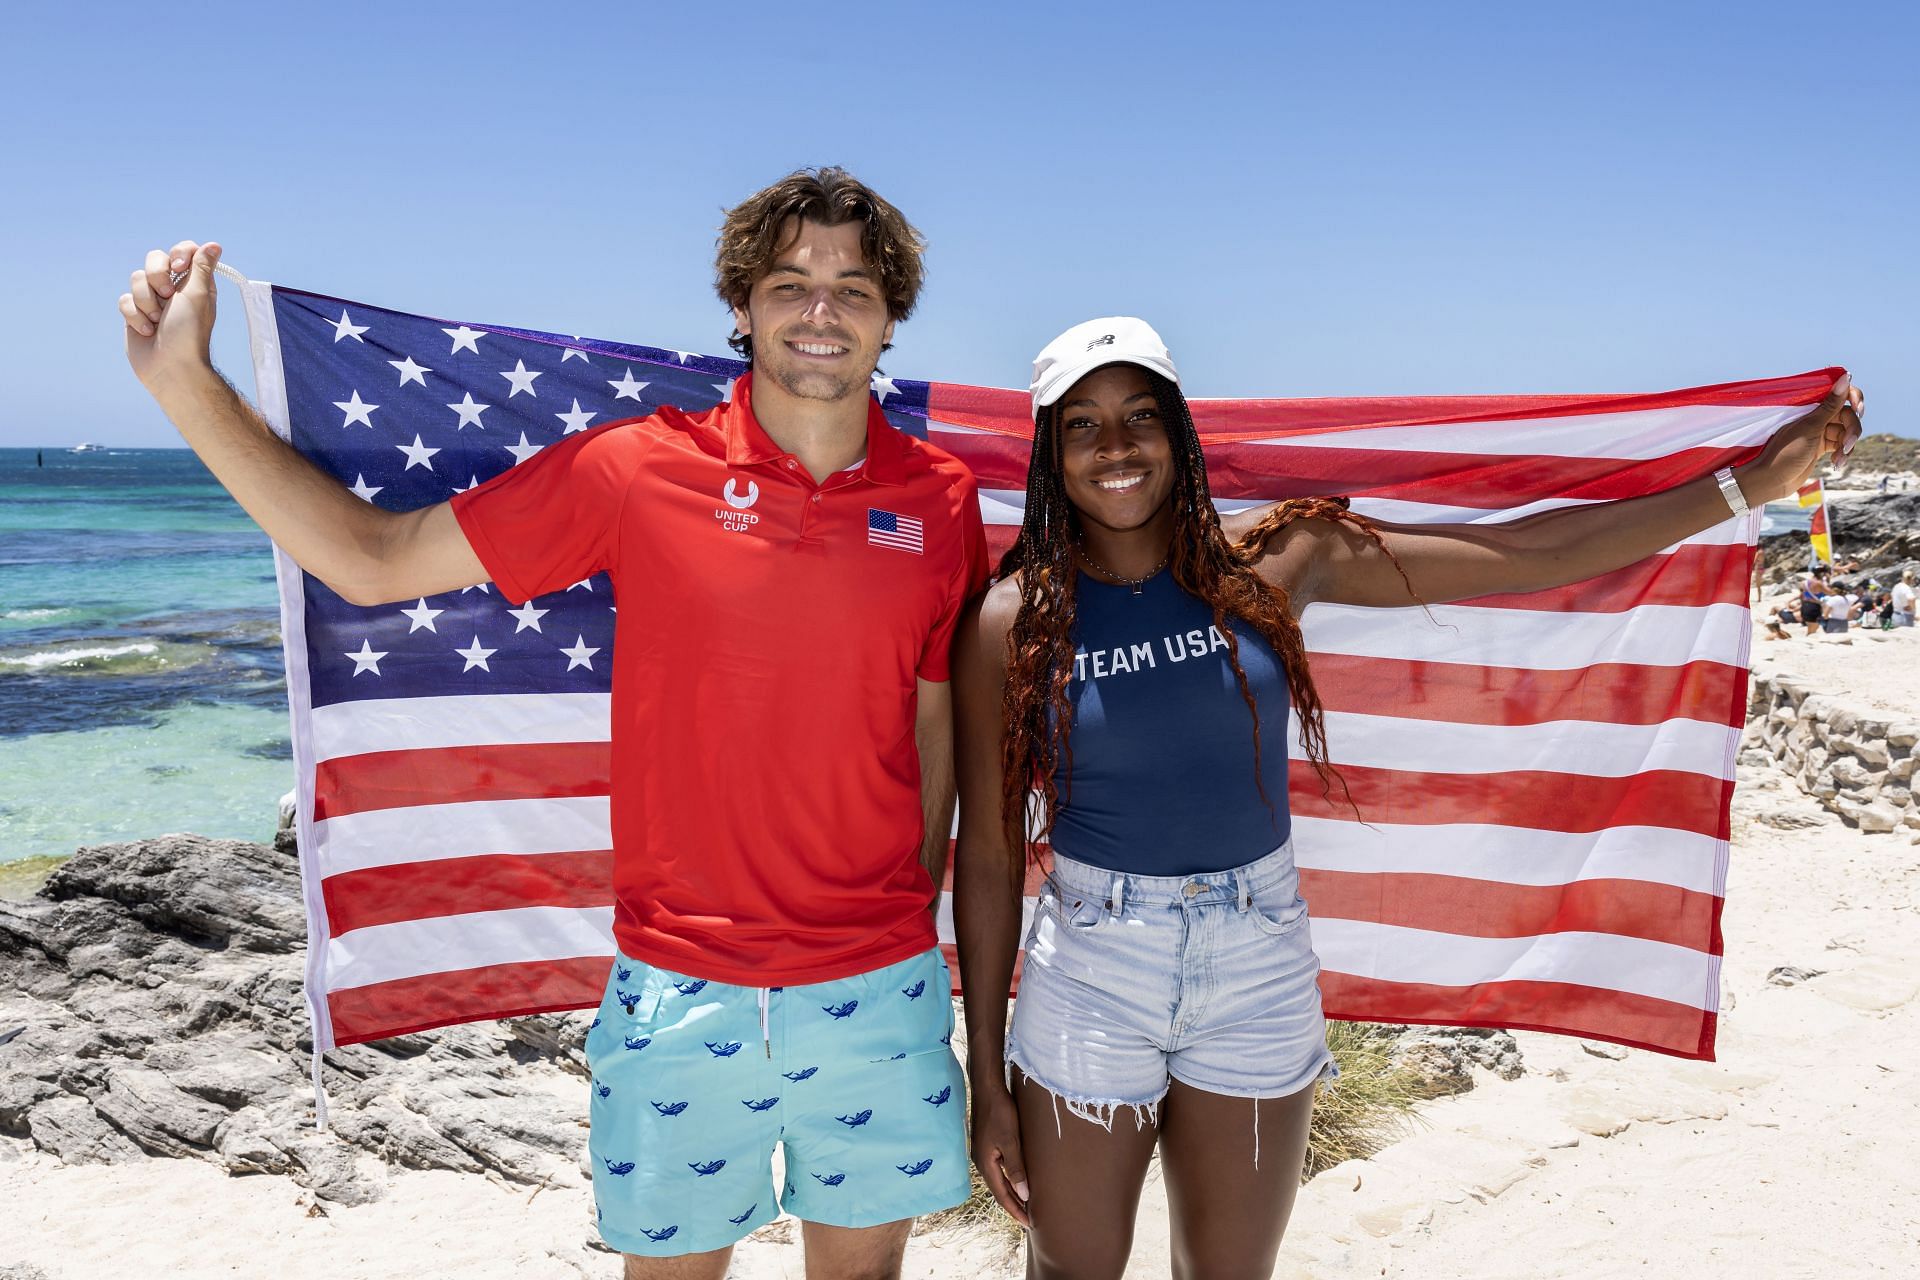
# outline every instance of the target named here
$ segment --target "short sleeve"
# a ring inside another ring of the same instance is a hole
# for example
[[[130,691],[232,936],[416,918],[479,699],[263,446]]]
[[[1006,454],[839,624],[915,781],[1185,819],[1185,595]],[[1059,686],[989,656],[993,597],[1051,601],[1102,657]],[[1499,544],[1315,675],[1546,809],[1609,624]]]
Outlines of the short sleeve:
[[[568,437],[478,487],[453,497],[453,513],[483,566],[511,603],[518,604],[616,567],[621,514],[635,475],[655,435],[622,421]]]
[[[985,537],[976,485],[969,475],[956,484],[957,518],[962,526],[960,544],[946,600],[931,632],[916,672],[919,679],[931,682],[946,682],[950,677],[949,661],[951,642],[960,614],[968,602],[987,585],[989,569]]]

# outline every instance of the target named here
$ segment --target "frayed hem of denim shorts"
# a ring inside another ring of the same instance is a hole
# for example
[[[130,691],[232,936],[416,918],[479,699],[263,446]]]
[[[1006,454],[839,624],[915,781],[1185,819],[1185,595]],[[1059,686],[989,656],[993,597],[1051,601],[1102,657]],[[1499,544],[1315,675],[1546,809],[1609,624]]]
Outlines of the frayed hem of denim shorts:
[[[1013,1086],[1013,1073],[1017,1069],[1023,1077],[1046,1093],[1053,1102],[1057,1133],[1063,1133],[1058,1109],[1063,1102],[1069,1113],[1111,1132],[1116,1118],[1122,1111],[1132,1111],[1137,1129],[1158,1125],[1160,1107],[1166,1095],[1166,1087],[1154,1098],[1140,1102],[1076,1097],[1060,1091],[1040,1078],[1010,1052],[1005,1059],[1006,1082],[1010,1092]]]

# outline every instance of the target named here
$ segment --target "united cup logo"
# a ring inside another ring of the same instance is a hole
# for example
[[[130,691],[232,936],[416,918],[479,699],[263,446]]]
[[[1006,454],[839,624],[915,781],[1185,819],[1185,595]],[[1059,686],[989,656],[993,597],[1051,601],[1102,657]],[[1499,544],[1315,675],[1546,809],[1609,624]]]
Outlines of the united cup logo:
[[[758,523],[759,517],[748,510],[758,501],[761,492],[756,482],[749,480],[744,495],[738,491],[735,479],[729,478],[723,487],[722,496],[728,507],[714,509],[715,518],[721,522],[724,529],[730,532],[746,532]]]

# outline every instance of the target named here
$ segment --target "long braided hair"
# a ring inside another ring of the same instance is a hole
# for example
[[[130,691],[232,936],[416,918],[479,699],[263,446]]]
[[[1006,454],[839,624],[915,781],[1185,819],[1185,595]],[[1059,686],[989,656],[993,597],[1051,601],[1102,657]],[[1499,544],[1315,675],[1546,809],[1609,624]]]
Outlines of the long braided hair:
[[[1042,410],[1036,423],[1021,531],[997,569],[1002,580],[1019,571],[1019,608],[1009,632],[1003,712],[1004,724],[1002,817],[1010,837],[1021,840],[1028,862],[1050,835],[1061,800],[1054,775],[1061,764],[1071,778],[1071,707],[1067,694],[1074,666],[1072,631],[1077,608],[1075,549],[1080,536],[1080,517],[1067,496],[1061,462],[1058,403]],[[1156,398],[1173,459],[1171,571],[1178,587],[1209,605],[1254,725],[1254,781],[1263,800],[1272,808],[1261,777],[1262,741],[1259,714],[1228,618],[1241,620],[1261,636],[1279,658],[1301,725],[1301,740],[1326,796],[1339,776],[1327,762],[1323,710],[1308,669],[1300,626],[1284,588],[1261,579],[1254,566],[1286,526],[1303,517],[1333,520],[1354,527],[1390,553],[1371,522],[1350,512],[1345,498],[1296,498],[1281,503],[1235,544],[1228,541],[1212,501],[1201,444],[1184,395],[1173,381],[1142,367]],[[1040,789],[1040,812],[1030,815],[1031,790]]]

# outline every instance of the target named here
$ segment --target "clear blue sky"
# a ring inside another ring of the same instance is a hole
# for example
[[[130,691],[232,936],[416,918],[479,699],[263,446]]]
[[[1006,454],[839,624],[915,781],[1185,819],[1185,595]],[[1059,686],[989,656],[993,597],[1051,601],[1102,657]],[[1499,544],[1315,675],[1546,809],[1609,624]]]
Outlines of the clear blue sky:
[[[710,246],[721,208],[797,165],[844,164],[900,205],[932,241],[928,289],[887,364],[894,375],[1024,386],[1032,353],[1062,326],[1097,314],[1141,313],[1162,329],[1196,395],[1646,390],[1848,364],[1872,396],[1868,429],[1919,435],[1920,24],[1911,5],[1431,3],[1329,5],[866,3],[832,4],[208,4],[171,19],[148,5],[24,6],[10,12],[0,104],[0,237],[11,257],[0,327],[13,384],[0,414],[0,445],[178,443],[124,366],[114,301],[144,250],[183,237],[222,239],[229,262],[255,277],[428,314],[722,353],[728,318],[710,291]],[[229,293],[215,354],[248,387],[244,325]]]

